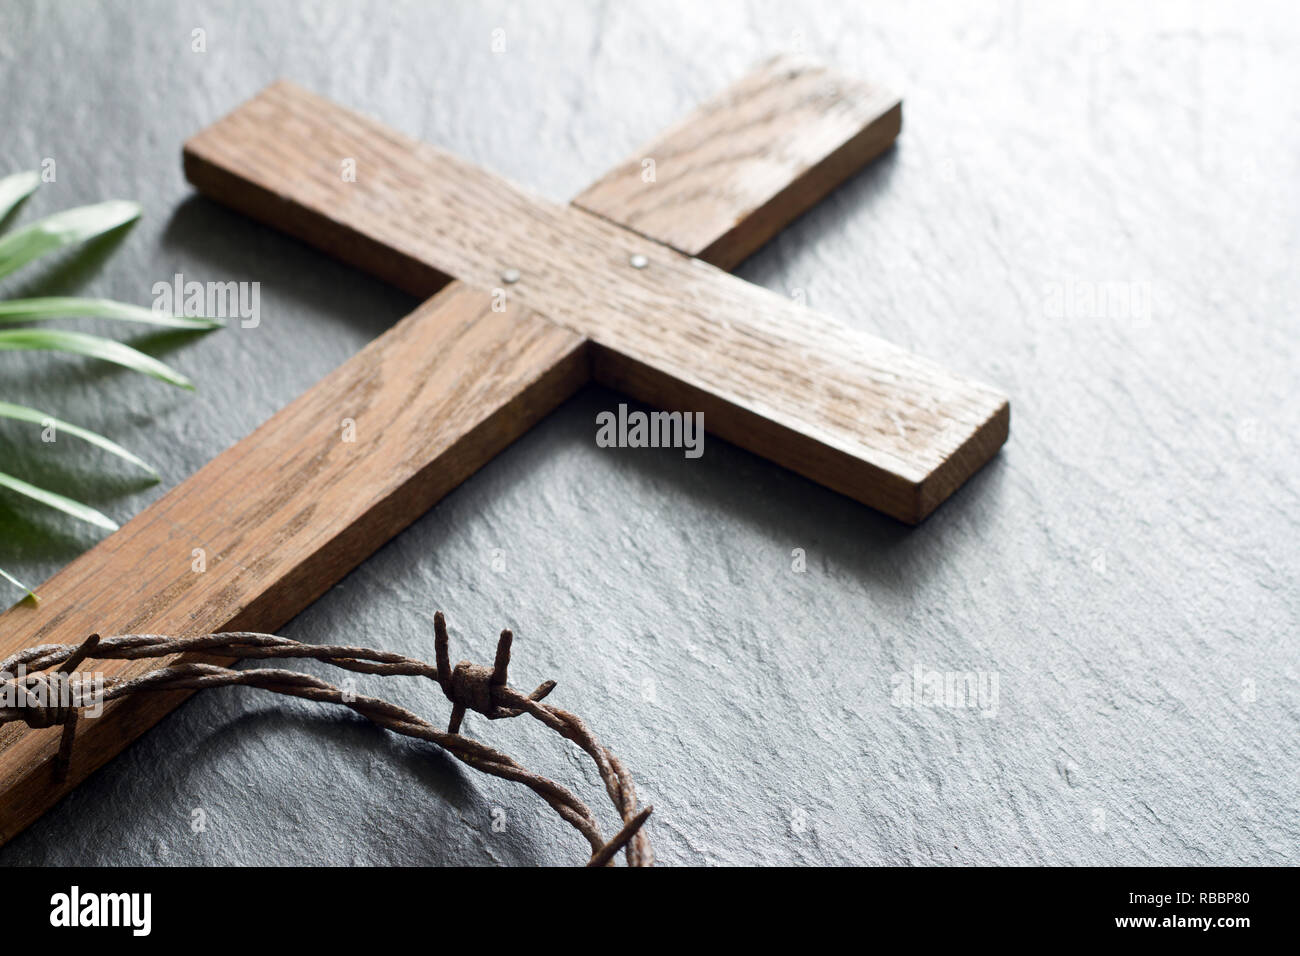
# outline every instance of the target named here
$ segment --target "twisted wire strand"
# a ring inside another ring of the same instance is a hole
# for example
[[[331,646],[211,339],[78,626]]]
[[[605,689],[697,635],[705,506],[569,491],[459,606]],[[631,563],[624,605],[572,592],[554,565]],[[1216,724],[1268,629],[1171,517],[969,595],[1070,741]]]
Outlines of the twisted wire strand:
[[[463,661],[451,668],[444,615],[435,613],[435,665],[388,651],[341,645],[310,645],[274,635],[254,632],[211,633],[186,637],[146,634],[90,637],[80,645],[50,644],[27,648],[0,662],[0,672],[11,675],[20,666],[37,673],[56,666],[59,674],[71,675],[84,659],[141,660],[188,653],[242,659],[315,659],[347,671],[384,676],[416,676],[435,681],[454,707],[446,732],[396,703],[343,690],[311,674],[274,667],[236,669],[205,662],[172,662],[135,678],[105,678],[101,699],[104,704],[133,694],[199,690],[224,686],[249,686],[288,696],[344,706],[394,733],[435,743],[472,768],[528,787],[586,839],[592,851],[588,866],[608,866],[621,849],[629,866],[652,866],[653,853],[643,826],[653,807],[639,807],[632,777],[614,754],[601,744],[580,717],[542,701],[556,685],[549,680],[527,695],[507,683],[513,634],[502,630],[491,669]],[[606,842],[595,814],[579,797],[563,785],[526,769],[509,756],[458,731],[467,709],[494,720],[527,714],[581,748],[593,761],[623,825],[615,836]],[[71,682],[70,690],[79,705],[70,706],[52,692],[48,674],[32,673],[10,680],[17,706],[0,706],[0,725],[19,720],[34,728],[62,725],[62,740],[55,766],[56,777],[66,775],[70,758],[84,682]]]

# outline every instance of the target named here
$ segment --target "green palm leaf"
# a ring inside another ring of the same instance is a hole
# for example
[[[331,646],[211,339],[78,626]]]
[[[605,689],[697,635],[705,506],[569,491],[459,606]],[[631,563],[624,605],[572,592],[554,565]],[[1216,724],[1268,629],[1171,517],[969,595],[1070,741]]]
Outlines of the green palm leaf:
[[[33,601],[38,601],[39,597],[31,588],[11,575],[2,568],[0,568],[0,577],[26,592],[26,597]]]
[[[120,445],[97,433],[28,407],[0,401],[0,417],[29,422],[43,427],[48,423],[56,428],[99,447],[147,471],[158,480],[158,473],[153,467]]]
[[[0,239],[0,276],[6,275],[46,253],[99,236],[136,219],[142,210],[138,203],[121,200],[111,200],[106,202],[80,207],[54,214],[16,231]]]
[[[0,471],[0,486],[20,494],[86,522],[111,531],[118,530],[118,525],[102,513],[88,506],[59,494],[37,487]]]
[[[33,171],[27,171],[10,175],[0,179],[0,219],[2,219],[19,203],[34,191],[40,184],[39,175]]]
[[[59,351],[105,360],[189,390],[195,388],[187,378],[160,361],[121,342],[81,332],[31,328],[2,329],[6,325],[43,321],[68,315],[138,322],[179,329],[206,330],[224,325],[220,320],[172,315],[106,299],[58,296],[0,301],[0,350],[38,350]],[[44,218],[0,238],[0,278],[45,255],[104,235],[137,219],[142,209],[137,203],[117,200],[70,209]],[[152,467],[134,454],[102,435],[26,406],[0,401],[0,417],[54,427],[88,442],[159,477]],[[0,471],[0,487],[106,530],[117,530],[117,524],[96,509]],[[4,219],[41,184],[38,172],[28,171],[0,177],[0,220]],[[0,578],[36,598],[34,591],[0,567]]]
[[[195,387],[187,378],[156,359],[120,342],[84,333],[62,330],[15,329],[0,331],[0,350],[39,350],[62,351],[102,359],[154,377],[173,385],[191,390]]]
[[[42,297],[0,301],[0,325],[28,321],[44,321],[56,317],[81,316],[139,322],[181,329],[206,330],[223,327],[222,320],[199,317],[177,316],[152,309],[105,299],[70,297]]]

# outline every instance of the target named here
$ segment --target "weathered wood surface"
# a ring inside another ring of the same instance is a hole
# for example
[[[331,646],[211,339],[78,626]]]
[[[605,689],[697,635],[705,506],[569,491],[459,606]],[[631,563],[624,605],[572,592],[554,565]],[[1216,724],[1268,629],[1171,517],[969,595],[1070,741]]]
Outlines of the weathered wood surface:
[[[515,296],[503,312],[494,311],[492,294],[454,282],[260,427],[41,586],[42,604],[17,606],[0,617],[0,658],[37,643],[80,641],[87,633],[161,632],[182,634],[225,629],[277,629],[577,388],[604,360],[583,336],[540,317]],[[108,706],[102,718],[81,721],[70,773],[61,785],[50,774],[59,733],[10,725],[0,728],[0,842],[7,840],[179,703],[184,695],[142,695]],[[445,280],[424,262],[391,254],[341,220],[312,211],[297,223],[330,252],[414,291],[434,292]],[[702,221],[719,214],[717,205],[677,199],[675,208]],[[104,673],[125,676],[149,670],[150,662],[105,662]],[[732,218],[703,232],[746,236],[746,223]],[[292,204],[263,195],[267,208],[289,217],[302,214]],[[206,571],[194,572],[195,548],[203,548]],[[770,208],[754,227],[770,236]],[[344,441],[345,418],[355,427],[355,442]],[[788,203],[781,207],[792,217],[800,208]],[[791,179],[804,173],[792,165]]]

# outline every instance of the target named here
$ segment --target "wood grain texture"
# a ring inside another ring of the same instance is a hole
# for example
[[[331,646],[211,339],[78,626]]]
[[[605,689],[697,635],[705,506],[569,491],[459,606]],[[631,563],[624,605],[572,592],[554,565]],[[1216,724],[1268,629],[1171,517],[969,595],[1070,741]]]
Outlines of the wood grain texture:
[[[454,282],[252,433],[41,586],[40,606],[19,605],[0,617],[0,658],[36,643],[79,641],[89,632],[151,631],[182,634],[245,628],[275,631],[589,378],[593,347],[584,336],[542,318],[517,299],[502,312],[493,312],[491,294]],[[0,728],[0,843],[7,840],[184,699],[184,695],[138,695],[108,706],[100,719],[82,720],[67,781],[56,784],[50,771],[58,730],[33,731],[13,724]],[[448,281],[445,273],[363,231],[350,216],[297,203],[290,197],[250,183],[227,184],[186,151],[186,168],[208,191],[349,261],[417,294],[432,293]],[[715,204],[678,198],[677,210],[705,221],[720,214]],[[105,674],[128,676],[150,669],[150,662],[104,662]],[[745,223],[729,219],[704,232],[745,231]],[[343,419],[355,422],[356,442],[342,442]],[[206,571],[193,571],[194,548],[205,551]]]
[[[873,336],[855,330],[576,207],[549,204],[474,166],[293,86],[279,82],[191,140],[186,147],[187,173],[202,190],[265,220],[278,211],[291,231],[317,216],[421,266],[488,290],[501,285],[504,271],[516,268],[523,278],[508,288],[511,297],[602,346],[598,377],[665,408],[706,411],[706,429],[906,522],[919,522],[995,452],[1007,436],[1009,413],[1005,396]],[[345,182],[339,174],[339,156],[356,159],[357,181]],[[267,193],[281,198],[272,211],[262,203]],[[630,268],[632,256],[644,256],[648,268]],[[678,216],[690,217],[690,206],[677,206]],[[707,193],[700,193],[711,211],[718,212]]]
[[[40,606],[19,605],[5,614],[0,632],[0,658],[33,644],[81,640],[88,632],[188,634],[227,629],[276,630],[589,379],[585,340],[516,306],[495,313],[490,296],[456,283],[415,311],[272,418],[43,585]],[[0,729],[0,837],[9,837],[178,702],[178,695],[144,696],[111,705],[99,719],[82,721],[68,784],[56,788],[47,765],[57,746],[57,733],[7,725]],[[125,676],[146,672],[159,662],[105,662],[105,673]],[[203,549],[206,569],[196,573],[194,549]],[[349,422],[356,440],[344,440]]]
[[[730,271],[788,223],[893,144],[901,128],[902,102],[892,93],[841,75],[806,57],[782,55],[769,60],[656,139],[635,151],[627,160],[573,200],[576,206]],[[655,163],[652,181],[645,174],[645,160]],[[688,205],[696,215],[681,215]]]

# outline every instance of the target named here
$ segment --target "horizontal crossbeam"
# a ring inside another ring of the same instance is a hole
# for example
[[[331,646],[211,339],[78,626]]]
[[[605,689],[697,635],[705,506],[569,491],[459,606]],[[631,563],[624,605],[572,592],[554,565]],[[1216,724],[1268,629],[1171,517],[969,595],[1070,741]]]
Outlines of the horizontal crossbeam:
[[[1010,411],[1005,396],[867,333],[856,330],[576,206],[562,207],[530,196],[511,183],[289,84],[280,82],[191,140],[186,149],[186,173],[202,191],[260,219],[301,236],[353,263],[367,264],[373,254],[420,267],[425,275],[450,275],[485,291],[504,287],[509,297],[595,344],[596,379],[665,409],[703,412],[707,430],[906,522],[920,521],[993,455],[1006,438]],[[689,214],[668,180],[661,194],[682,220]],[[341,156],[355,163],[356,181],[340,176]]]

